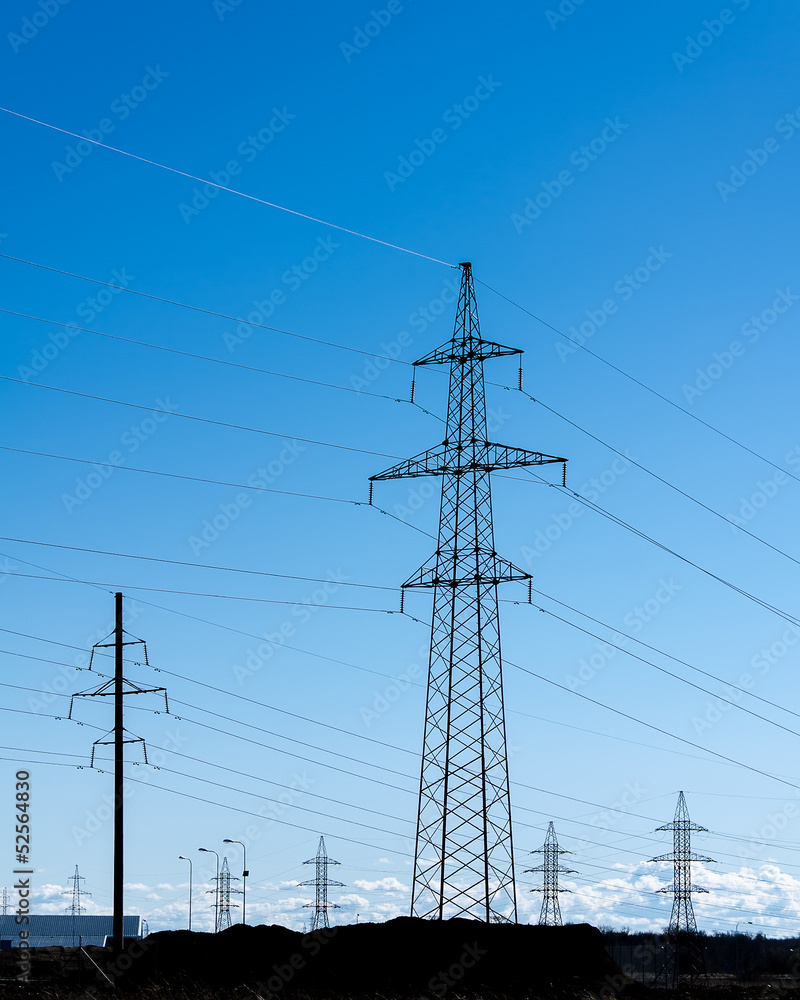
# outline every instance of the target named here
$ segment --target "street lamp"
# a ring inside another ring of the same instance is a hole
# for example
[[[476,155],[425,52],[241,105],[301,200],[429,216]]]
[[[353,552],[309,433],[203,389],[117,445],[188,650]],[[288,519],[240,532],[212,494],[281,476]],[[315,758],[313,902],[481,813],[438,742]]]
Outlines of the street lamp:
[[[222,843],[233,843],[242,846],[243,850],[243,873],[242,877],[243,883],[243,887],[242,891],[243,901],[242,907],[243,915],[242,923],[246,925],[246,879],[249,874],[246,864],[246,851],[245,844],[240,841],[229,839],[224,839]]]
[[[192,887],[193,883],[192,874],[192,868],[193,868],[191,859],[183,856],[179,856],[179,860],[186,860],[189,864],[189,870],[190,874],[189,879],[189,895],[188,928],[190,932],[192,928]]]
[[[220,888],[219,870],[220,864],[219,854],[215,851],[204,848],[199,848],[198,852],[214,853],[216,860],[215,898],[214,909],[215,907],[215,933],[219,931],[220,908],[219,892]]]

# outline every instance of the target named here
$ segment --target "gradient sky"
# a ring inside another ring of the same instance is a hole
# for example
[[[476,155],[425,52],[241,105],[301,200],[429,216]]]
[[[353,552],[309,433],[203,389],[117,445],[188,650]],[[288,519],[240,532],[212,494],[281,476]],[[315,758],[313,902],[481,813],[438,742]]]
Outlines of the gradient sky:
[[[796,410],[799,115],[796,75],[800,13],[795,3],[527,3],[341,4],[267,9],[257,1],[105,5],[11,0],[3,11],[1,246],[4,320],[2,445],[61,458],[2,450],[2,709],[2,785],[10,793],[17,767],[32,770],[36,907],[58,913],[67,879],[79,864],[93,913],[111,910],[110,772],[87,767],[91,744],[111,726],[110,705],[81,702],[68,722],[69,695],[101,682],[74,667],[113,626],[113,591],[126,593],[126,628],[147,640],[152,669],[130,661],[126,675],[141,686],[168,686],[173,719],[155,694],[131,700],[127,728],[147,740],[150,768],[130,746],[126,911],[145,915],[154,929],[185,923],[188,855],[195,859],[195,926],[209,927],[210,847],[242,866],[235,839],[248,842],[248,919],[302,927],[309,890],[297,889],[322,832],[339,867],[341,920],[385,919],[408,910],[429,626],[430,594],[410,594],[400,617],[398,587],[432,552],[439,496],[426,479],[377,484],[375,500],[394,520],[366,507],[369,476],[440,441],[447,380],[426,369],[409,406],[410,363],[452,335],[455,262],[473,261],[484,337],[524,348],[525,388],[543,406],[516,392],[516,359],[486,364],[492,440],[569,457],[569,487],[663,545],[663,549],[525,476],[494,481],[497,550],[534,574],[536,611],[522,585],[505,586],[502,619],[505,657],[573,691],[560,690],[509,665],[505,677],[521,920],[539,915],[528,868],[552,818],[571,867],[564,918],[646,929],[667,923],[669,867],[646,863],[671,847],[653,828],[670,820],[682,788],[694,819],[710,829],[695,847],[718,861],[695,876],[713,892],[695,902],[701,928],[793,934],[800,913],[800,778],[797,769],[799,631],[783,616],[797,608],[797,504],[800,449]],[[136,155],[423,255],[371,242],[52,130],[9,112],[103,141]],[[26,544],[9,538],[285,575],[291,579],[246,575]],[[273,332],[100,286],[11,257],[299,334]],[[707,692],[598,644],[620,630],[624,647]],[[675,556],[669,549],[778,610],[767,609]],[[0,886],[12,883],[10,847],[0,859]],[[145,343],[234,363],[237,368],[140,345]],[[286,647],[264,654],[263,637],[282,632]],[[524,310],[589,347],[581,351]],[[661,482],[609,450],[603,441],[655,473]],[[171,480],[133,468],[215,481]],[[90,462],[116,465],[104,479]],[[0,826],[11,844],[10,806]]]

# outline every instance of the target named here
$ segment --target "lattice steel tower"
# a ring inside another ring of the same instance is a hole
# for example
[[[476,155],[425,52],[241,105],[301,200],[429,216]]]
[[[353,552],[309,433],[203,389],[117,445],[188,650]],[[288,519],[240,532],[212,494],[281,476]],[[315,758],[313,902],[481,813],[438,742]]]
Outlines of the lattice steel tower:
[[[231,881],[237,881],[238,877],[231,877],[227,857],[224,857],[220,871],[217,895],[218,903],[215,922],[215,929],[216,933],[231,927],[231,905],[237,908],[238,904],[231,904],[231,894],[238,894],[239,890],[231,888]]]
[[[433,588],[433,613],[411,915],[436,918],[461,916],[482,920],[516,921],[516,901],[502,680],[497,588],[500,582],[527,580],[530,575],[499,556],[494,547],[490,473],[496,470],[565,462],[561,459],[487,441],[483,361],[522,352],[481,339],[470,263],[461,263],[462,276],[453,340],[416,361],[414,365],[450,365],[450,382],[444,443],[372,477],[372,481],[419,476],[441,476],[443,481],[437,550],[429,562],[402,586]]]
[[[311,932],[330,926],[328,915],[328,909],[340,908],[339,905],[328,901],[327,891],[329,887],[344,887],[344,883],[328,879],[328,865],[340,865],[340,862],[329,858],[326,853],[324,838],[321,835],[316,856],[304,862],[304,864],[314,864],[316,868],[315,879],[300,883],[301,886],[314,886],[316,890],[315,903],[305,904],[307,908],[314,907],[314,914],[311,924]]]
[[[544,885],[540,888],[531,889],[532,892],[544,892],[542,906],[538,923],[542,925],[561,926],[562,922],[559,899],[559,892],[570,892],[570,890],[559,888],[559,875],[576,873],[561,866],[559,860],[560,855],[572,853],[559,848],[553,822],[549,824],[543,848],[530,853],[535,854],[544,854],[543,865],[525,870],[526,873],[542,872]]]
[[[709,891],[692,884],[691,863],[713,863],[714,859],[695,854],[691,850],[691,832],[708,832],[706,828],[690,821],[683,791],[680,791],[673,822],[660,826],[657,831],[673,831],[673,852],[650,859],[654,862],[672,861],[674,865],[673,883],[658,890],[663,893],[672,893],[674,897],[668,934],[669,940],[664,966],[659,976],[668,986],[677,987],[683,981],[693,982],[704,974],[704,954],[697,940],[697,927],[692,904],[692,893]]]

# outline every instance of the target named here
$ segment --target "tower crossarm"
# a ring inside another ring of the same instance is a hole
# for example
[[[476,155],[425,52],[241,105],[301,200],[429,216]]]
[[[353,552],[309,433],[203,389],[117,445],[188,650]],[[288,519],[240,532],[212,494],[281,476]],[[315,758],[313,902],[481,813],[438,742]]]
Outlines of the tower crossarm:
[[[431,565],[424,565],[401,585],[405,588],[430,588],[440,586],[455,588],[482,584],[493,585],[505,582],[522,581],[530,579],[530,574],[500,556],[492,550],[478,547],[475,560],[476,549],[473,547],[469,550],[480,569],[474,570],[471,563],[467,572],[455,572],[454,567],[463,565],[457,559],[452,549],[441,549],[430,560]]]
[[[470,338],[461,341],[452,340],[447,344],[432,351],[428,354],[414,362],[414,366],[458,363],[470,363],[503,356],[519,355],[523,353],[522,349],[513,348],[482,339]]]
[[[370,477],[371,481],[428,476],[451,475],[464,475],[476,472],[484,472],[550,464],[565,464],[566,459],[527,450],[483,441],[460,446],[446,443],[403,461],[379,474]]]
[[[670,822],[655,829],[655,832],[667,831],[668,832],[674,832],[677,830],[680,832],[708,832],[708,829],[696,823],[685,820],[679,820]]]
[[[688,861],[702,863],[716,863],[714,859],[689,852],[691,853],[681,855],[680,857],[676,857],[674,853],[662,855],[648,860],[651,862],[683,862]]]

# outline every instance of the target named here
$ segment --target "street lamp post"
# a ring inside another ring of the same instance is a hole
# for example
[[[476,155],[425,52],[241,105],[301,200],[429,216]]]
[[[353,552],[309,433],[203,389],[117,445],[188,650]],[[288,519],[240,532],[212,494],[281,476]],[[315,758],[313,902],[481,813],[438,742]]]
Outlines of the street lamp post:
[[[190,932],[192,928],[192,889],[193,883],[192,870],[193,868],[191,859],[183,856],[179,856],[179,860],[186,860],[189,864],[189,897],[188,920],[188,928]]]
[[[215,898],[214,909],[215,907],[215,934],[219,929],[220,907],[220,900],[219,896],[220,890],[220,884],[219,873],[220,863],[219,854],[215,851],[201,847],[198,852],[214,853],[216,860]]]
[[[243,887],[242,891],[243,901],[242,908],[243,914],[242,925],[246,924],[246,880],[249,875],[246,863],[246,848],[244,843],[240,841],[229,839],[224,839],[222,843],[232,843],[242,846],[243,852],[243,873],[242,877],[243,883]]]

